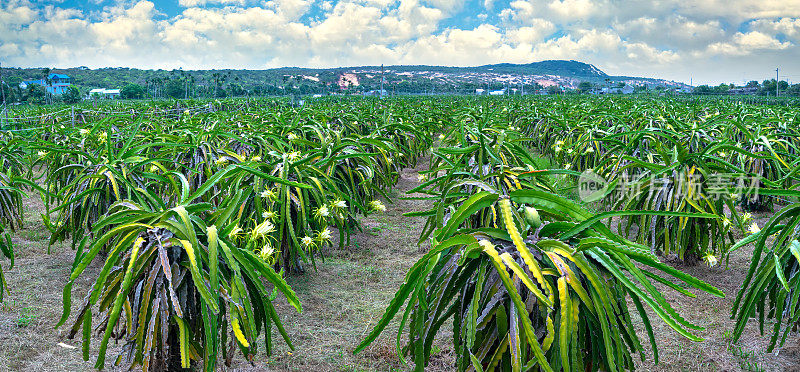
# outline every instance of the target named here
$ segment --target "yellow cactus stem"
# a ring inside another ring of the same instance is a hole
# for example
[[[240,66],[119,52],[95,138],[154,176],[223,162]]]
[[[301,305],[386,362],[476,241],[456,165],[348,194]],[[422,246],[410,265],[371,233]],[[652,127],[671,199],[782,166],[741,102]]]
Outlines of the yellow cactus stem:
[[[508,189],[509,190],[513,191],[514,189],[514,185],[510,182],[508,177],[505,177],[503,180],[503,181]]]
[[[115,178],[113,174],[109,169],[102,173],[106,176],[111,183],[114,194],[117,200],[121,200],[119,188]]]
[[[571,339],[572,317],[573,315],[565,277],[560,277],[557,282],[560,301],[560,318],[559,341],[560,354],[563,368],[564,371],[569,371],[569,343]]]
[[[546,305],[551,308],[554,306],[553,302],[548,299],[539,289],[532,281],[530,278],[518,264],[516,263],[508,252],[504,252],[500,257],[508,268],[511,268],[516,275],[525,285],[540,301]]]
[[[181,368],[189,368],[191,367],[188,342],[187,326],[184,320],[176,316],[174,318],[178,326],[179,330],[179,347],[181,359]]]
[[[522,189],[522,187],[520,183],[519,182],[517,175],[515,175],[512,177],[511,178],[515,184],[517,189]]]
[[[590,310],[594,313],[594,305],[590,298],[588,293],[583,287],[578,277],[571,269],[568,264],[561,259],[555,252],[545,252],[557,268],[563,277],[565,277],[567,282],[573,289]]]
[[[249,342],[247,340],[241,330],[238,319],[234,317],[233,319],[232,317],[231,323],[232,329],[235,336],[239,343],[244,347],[249,348],[250,346]]]
[[[510,201],[507,197],[499,201],[500,208],[503,215],[504,223],[506,225],[506,229],[528,268],[534,276],[539,284],[544,290],[551,302],[555,302],[553,291],[549,284],[545,280],[540,267],[533,257],[527,246],[524,242],[513,220]]]
[[[543,341],[543,345],[542,348],[544,352],[548,352],[554,340],[555,335],[554,324],[549,312],[546,319],[546,328],[547,332],[546,336]]]

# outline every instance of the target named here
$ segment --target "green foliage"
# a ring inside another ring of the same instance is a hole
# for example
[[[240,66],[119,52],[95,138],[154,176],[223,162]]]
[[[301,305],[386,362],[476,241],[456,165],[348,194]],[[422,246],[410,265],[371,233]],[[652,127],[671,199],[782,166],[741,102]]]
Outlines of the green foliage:
[[[406,304],[398,338],[400,356],[411,355],[417,369],[423,368],[437,351],[432,342],[446,321],[453,321],[453,346],[458,370],[584,369],[589,370],[633,369],[635,354],[645,352],[629,313],[638,313],[653,348],[652,315],[692,341],[700,327],[683,320],[655,287],[657,283],[691,297],[691,287],[721,296],[720,291],[659,261],[656,254],[705,258],[710,264],[751,241],[759,246],[744,294],[740,294],[740,324],[754,315],[776,318],[783,335],[795,323],[797,264],[793,252],[797,210],[785,209],[764,231],[734,243],[733,237],[751,222],[737,210],[740,199],[753,195],[725,189],[718,199],[692,192],[680,181],[696,176],[701,192],[712,189],[715,174],[754,177],[762,188],[753,205],[768,208],[775,197],[794,198],[800,167],[796,110],[783,107],[756,107],[718,101],[675,100],[577,97],[485,98],[314,99],[299,107],[288,106],[289,100],[247,100],[120,102],[97,103],[112,116],[83,109],[73,122],[48,106],[19,109],[39,121],[22,124],[16,135],[0,134],[0,227],[13,230],[21,223],[22,191],[37,190],[45,203],[44,223],[51,233],[51,243],[70,240],[77,256],[64,295],[65,313],[59,324],[69,321],[71,338],[81,333],[87,358],[91,341],[101,344],[96,366],[103,367],[111,338],[123,345],[117,364],[156,369],[213,368],[220,361],[230,364],[234,346],[250,361],[257,353],[257,338],[271,354],[274,330],[290,342],[272,306],[280,295],[299,310],[300,303],[282,275],[307,272],[338,241],[338,249],[346,249],[363,216],[383,211],[395,195],[391,189],[426,152],[432,155],[410,197],[434,201],[431,209],[408,214],[428,218],[419,242],[430,241],[431,251],[412,267],[383,319],[357,350],[369,345]],[[578,200],[575,184],[584,170],[591,170],[616,186],[629,181],[639,192],[591,202]],[[71,314],[71,288],[77,280],[93,282],[77,314]],[[243,85],[218,74],[210,86],[217,95]],[[14,264],[9,234],[0,232],[0,249]],[[148,92],[165,94],[166,81],[148,84]],[[185,85],[194,77],[188,73],[171,79]],[[88,265],[101,265],[99,275],[89,275]]]
[[[521,126],[521,132],[530,134],[535,150],[561,164],[566,170],[591,171],[604,179],[609,187],[606,197],[595,204],[601,209],[634,211],[639,210],[666,211],[693,215],[629,215],[620,222],[618,232],[650,247],[652,251],[663,255],[674,254],[691,263],[702,257],[710,264],[726,258],[733,244],[735,231],[744,232],[749,220],[737,211],[737,204],[742,204],[745,210],[768,209],[773,199],[768,190],[782,190],[797,181],[797,130],[790,125],[796,115],[792,109],[749,106],[723,102],[650,99],[576,98],[551,100],[529,111],[514,110],[514,115],[534,124]]]
[[[72,104],[80,102],[82,98],[80,91],[76,86],[70,86],[67,91],[61,95],[63,102],[67,104]]]
[[[23,192],[22,188],[27,183],[21,177],[24,171],[24,152],[21,141],[12,135],[0,134],[0,180],[0,254],[10,261],[9,269],[13,269],[15,259],[13,246],[10,235],[7,229],[13,231],[21,227],[23,220],[23,206],[22,202]],[[8,291],[7,285],[2,266],[0,266],[0,303],[3,302],[4,293]]]
[[[24,328],[29,326],[37,317],[37,316],[33,308],[29,307],[25,307],[21,309],[19,316],[16,320],[17,327]]]
[[[145,94],[145,88],[140,85],[136,84],[127,84],[120,90],[120,94],[121,98],[126,99],[139,99],[144,98]]]
[[[403,124],[405,120],[345,114],[338,108],[327,112],[299,111],[282,106],[264,118],[260,107],[254,112],[219,113],[173,118],[145,119],[138,115],[110,117],[83,127],[50,126],[36,133],[31,166],[44,169],[41,194],[48,208],[42,219],[51,232],[51,243],[71,239],[76,255],[71,276],[64,290],[64,311],[59,326],[70,320],[72,284],[86,276],[85,268],[99,259],[104,266],[71,324],[69,336],[82,335],[86,360],[90,342],[101,342],[96,367],[103,368],[110,339],[123,343],[123,351],[115,364],[148,368],[175,369],[201,365],[211,371],[220,359],[230,365],[234,342],[248,361],[257,353],[256,339],[265,337],[267,354],[271,354],[274,328],[291,344],[272,304],[280,293],[300,311],[299,300],[284,281],[283,273],[304,271],[331,244],[335,228],[343,248],[352,231],[360,229],[359,216],[386,210],[379,197],[390,199],[386,192],[399,180],[399,170],[415,163],[418,156],[430,146],[429,123]]]
[[[159,369],[190,368],[193,362],[202,362],[205,371],[213,371],[219,357],[230,364],[228,346],[229,328],[242,354],[250,361],[257,350],[256,339],[262,332],[266,334],[266,351],[269,356],[272,350],[270,334],[274,324],[287,343],[291,344],[272,304],[279,292],[300,312],[301,307],[297,296],[278,273],[258,255],[231,240],[231,235],[236,226],[236,218],[230,212],[236,205],[237,199],[230,199],[216,211],[207,202],[195,202],[211,184],[205,184],[198,190],[177,190],[182,204],[171,206],[155,203],[140,204],[130,201],[122,201],[115,204],[92,231],[97,237],[85,250],[82,245],[77,252],[73,270],[64,292],[64,311],[59,326],[69,318],[72,286],[103,247],[110,247],[105,263],[71,329],[70,339],[82,330],[84,349],[84,360],[88,360],[88,346],[91,341],[93,309],[104,316],[99,326],[102,334],[96,368],[104,368],[109,339],[123,340],[123,350],[117,363]],[[266,287],[265,282],[271,284],[273,291]]]
[[[711,181],[720,167],[715,167],[713,156],[709,156],[707,151],[696,154],[688,153],[681,143],[672,148],[657,145],[652,155],[653,162],[638,161],[619,167],[617,178],[608,177],[621,183],[624,177],[633,174],[627,182],[632,191],[622,196],[615,202],[614,210],[646,210],[678,212],[688,214],[681,216],[630,216],[625,219],[624,230],[626,235],[630,234],[631,228],[634,224],[638,227],[636,235],[640,243],[649,243],[651,250],[666,256],[675,252],[681,260],[693,262],[703,257],[712,256],[711,260],[727,256],[729,248],[734,242],[732,227],[737,226],[742,230],[744,225],[742,218],[735,210],[735,199],[727,192],[712,194],[707,192],[711,187]],[[726,209],[733,212],[732,217],[724,213]]]
[[[593,83],[587,81],[583,81],[578,84],[578,90],[580,90],[582,92],[586,92],[590,91],[593,87]]]
[[[475,194],[463,202],[442,227],[436,231],[431,250],[412,267],[382,319],[355,352],[362,350],[380,334],[404,303],[408,301],[398,333],[398,346],[404,354],[413,355],[416,370],[422,370],[429,361],[433,339],[445,321],[452,319],[454,330],[453,346],[456,351],[458,370],[526,370],[536,367],[543,370],[605,370],[634,369],[631,353],[644,351],[629,315],[627,297],[631,298],[646,326],[656,360],[657,353],[648,314],[644,309],[643,303],[671,327],[689,339],[698,340],[691,332],[702,328],[687,322],[678,315],[654,286],[651,279],[668,284],[668,280],[654,273],[654,269],[715,295],[724,296],[717,289],[661,263],[643,247],[626,241],[598,223],[582,224],[591,214],[578,206],[556,195],[534,190],[519,190],[511,193],[510,200],[484,191]],[[497,227],[461,228],[473,212],[490,208],[499,211]],[[514,205],[538,208],[549,217],[547,222],[539,227],[515,213]],[[401,349],[399,340],[407,327],[409,342]],[[675,290],[693,296],[683,288],[672,285]]]
[[[434,158],[421,186],[410,191],[428,193],[434,201],[433,209],[411,214],[428,217],[428,224],[421,234],[421,241],[429,237],[432,249],[410,269],[404,282],[379,323],[355,351],[362,351],[387,327],[391,319],[405,306],[397,337],[398,354],[412,356],[416,370],[423,370],[430,360],[433,341],[446,321],[453,320],[453,346],[458,370],[588,370],[634,369],[633,354],[645,351],[632,324],[629,307],[632,302],[645,325],[656,360],[658,356],[649,316],[645,304],[670,327],[691,340],[701,340],[691,332],[703,329],[682,319],[652,282],[664,283],[685,296],[695,296],[684,288],[671,282],[667,277],[683,281],[685,285],[723,296],[716,288],[663,264],[644,246],[629,241],[614,233],[602,223],[603,219],[629,215],[688,216],[669,211],[618,211],[595,215],[570,200],[551,192],[558,178],[577,172],[561,169],[538,169],[538,161],[517,144],[525,140],[507,120],[511,110],[489,110],[485,108],[465,114],[441,140],[443,146],[433,151]],[[402,335],[408,332],[408,343],[401,344]]]
[[[28,102],[35,103],[44,103],[45,99],[46,91],[44,87],[40,85],[36,84],[30,84],[27,88],[27,98]]]
[[[165,89],[166,94],[170,97],[177,99],[184,98],[186,94],[186,83],[183,81],[175,79],[176,80],[171,80],[166,84]]]
[[[796,331],[800,316],[800,301],[798,297],[800,293],[800,238],[797,233],[800,228],[800,204],[795,203],[784,208],[775,214],[760,231],[749,238],[755,240],[753,257],[748,271],[732,309],[732,316],[737,320],[733,335],[734,342],[738,341],[751,317],[757,317],[760,332],[763,336],[765,330],[765,319],[773,319],[774,323],[769,331],[771,335],[767,351],[771,352],[777,345],[782,346],[791,332]]]

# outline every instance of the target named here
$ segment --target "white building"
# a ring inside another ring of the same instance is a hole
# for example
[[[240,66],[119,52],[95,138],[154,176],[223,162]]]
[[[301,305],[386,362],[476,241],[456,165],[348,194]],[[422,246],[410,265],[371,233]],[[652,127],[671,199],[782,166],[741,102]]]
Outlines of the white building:
[[[89,98],[93,98],[97,95],[104,99],[115,99],[120,97],[120,89],[110,89],[98,88],[96,89],[92,89],[89,93]]]
[[[632,94],[635,90],[633,86],[629,85],[626,85],[622,87],[603,88],[602,90],[602,94]]]

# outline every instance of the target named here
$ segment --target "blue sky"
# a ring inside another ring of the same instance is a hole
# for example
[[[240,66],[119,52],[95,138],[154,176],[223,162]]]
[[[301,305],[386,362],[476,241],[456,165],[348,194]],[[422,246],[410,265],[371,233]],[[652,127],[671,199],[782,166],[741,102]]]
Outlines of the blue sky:
[[[698,83],[740,82],[774,77],[775,67],[781,67],[781,78],[800,83],[800,0],[715,0],[697,1],[661,0],[625,2],[616,0],[171,0],[3,0],[0,4],[0,61],[5,66],[34,67],[124,67],[176,69],[231,68],[259,69],[286,66],[331,67],[388,64],[428,64],[465,66],[504,62],[525,63],[550,59],[573,59],[593,64],[610,74],[655,77]]]

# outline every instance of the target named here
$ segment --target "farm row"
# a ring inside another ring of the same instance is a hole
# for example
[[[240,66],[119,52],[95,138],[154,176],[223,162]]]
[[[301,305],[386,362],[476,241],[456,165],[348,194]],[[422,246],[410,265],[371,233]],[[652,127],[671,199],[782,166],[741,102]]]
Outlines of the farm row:
[[[83,357],[103,369],[110,340],[123,344],[115,363],[146,368],[214,368],[220,363],[230,364],[235,350],[250,361],[260,350],[270,356],[278,338],[293,346],[273,303],[284,300],[301,312],[302,301],[286,281],[288,275],[315,275],[316,262],[333,246],[348,247],[364,216],[381,213],[397,199],[391,191],[403,170],[429,157],[418,186],[407,192],[430,202],[433,208],[406,214],[427,219],[418,241],[431,247],[410,269],[382,318],[354,351],[363,351],[402,313],[397,339],[398,355],[421,371],[430,361],[435,337],[451,331],[455,366],[460,370],[633,370],[635,354],[659,356],[651,322],[662,322],[687,339],[698,341],[702,326],[686,321],[659,289],[662,285],[691,298],[697,290],[719,297],[735,295],[733,339],[739,338],[750,318],[770,319],[769,350],[786,342],[800,315],[800,247],[795,229],[800,222],[797,185],[800,161],[797,157],[799,109],[791,107],[767,107],[717,101],[688,102],[664,99],[570,97],[517,99],[425,98],[317,100],[297,109],[279,101],[223,102],[237,110],[166,115],[142,115],[153,107],[126,106],[119,114],[76,122],[57,115],[18,131],[0,132],[0,222],[6,269],[0,275],[13,275],[14,253],[11,236],[20,228],[24,193],[40,196],[46,210],[41,216],[52,244],[67,243],[76,255],[63,290],[64,315],[56,323],[83,339]],[[661,261],[664,257],[692,264],[724,265],[731,253],[750,243],[756,248],[740,294],[726,293]],[[73,305],[72,285],[82,279],[93,283],[82,303]],[[777,211],[766,225],[758,226],[750,212]],[[637,333],[631,313],[641,319],[645,333]],[[98,262],[101,268],[96,275],[85,269]],[[100,344],[97,354],[90,352],[92,342]]]

